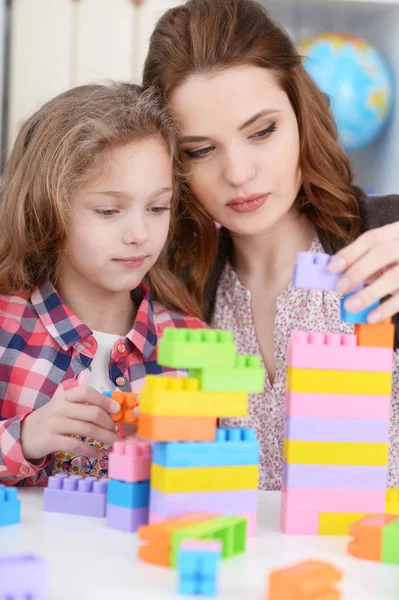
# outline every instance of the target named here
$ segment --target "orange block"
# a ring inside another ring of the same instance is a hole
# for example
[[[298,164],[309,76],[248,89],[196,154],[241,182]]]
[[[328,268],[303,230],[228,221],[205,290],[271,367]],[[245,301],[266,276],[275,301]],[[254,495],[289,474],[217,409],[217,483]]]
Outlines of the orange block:
[[[387,347],[392,348],[394,344],[395,327],[392,323],[391,319],[388,319],[378,324],[355,324],[354,332],[358,337],[358,346],[373,347]]]
[[[268,594],[265,596],[266,600],[316,600],[339,600],[342,596],[341,591],[332,586],[333,584],[342,579],[342,572],[334,566],[329,563],[315,560],[307,560],[285,568],[274,571],[269,575],[269,587]]]
[[[138,537],[147,543],[147,545],[141,546],[138,551],[138,556],[143,560],[152,564],[163,566],[170,566],[171,548],[171,536],[174,531],[211,519],[216,518],[221,515],[207,512],[200,512],[198,513],[190,513],[169,519],[159,524],[141,526],[138,530]]]
[[[139,418],[134,415],[134,408],[139,406],[137,399],[138,394],[126,392],[117,391],[112,393],[112,399],[118,402],[121,408],[119,412],[115,414],[110,414],[111,420],[117,423],[136,424]]]
[[[216,418],[212,417],[190,417],[158,416],[150,415],[141,413],[137,432],[138,436],[151,441],[165,442],[174,441],[214,441],[216,437]]]
[[[354,539],[348,543],[347,548],[348,553],[360,559],[365,559],[369,560],[380,561],[382,556],[382,551],[383,529],[387,524],[398,519],[398,516],[386,514],[371,514],[353,523],[349,527],[349,533]]]

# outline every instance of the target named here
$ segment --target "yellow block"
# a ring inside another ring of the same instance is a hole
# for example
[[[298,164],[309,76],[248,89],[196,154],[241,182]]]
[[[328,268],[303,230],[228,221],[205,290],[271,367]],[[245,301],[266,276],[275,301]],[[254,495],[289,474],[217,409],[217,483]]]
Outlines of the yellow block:
[[[392,372],[373,372],[351,371],[327,370],[294,368],[287,366],[287,389],[292,392],[320,393],[335,394],[382,395],[391,395]]]
[[[385,512],[386,514],[395,515],[399,515],[399,487],[392,489],[387,489],[386,505]]]
[[[333,442],[309,441],[304,441],[290,440],[284,437],[283,458],[289,463],[296,463],[326,465],[369,466],[386,466],[388,459],[388,443],[382,443]]]
[[[248,489],[257,489],[258,485],[258,475],[259,467],[256,465],[240,466],[218,467],[180,468],[166,468],[156,464],[152,464],[151,471],[151,487],[165,493],[183,492],[230,491]]]
[[[342,536],[349,536],[349,526],[367,515],[367,513],[334,513],[322,512],[319,516],[319,535]]]
[[[200,380],[193,378],[182,378],[155,376],[146,376],[145,384],[140,394],[140,411],[145,414],[161,416],[226,417],[241,417],[247,415],[248,407],[248,393],[242,392],[206,392],[200,391]]]

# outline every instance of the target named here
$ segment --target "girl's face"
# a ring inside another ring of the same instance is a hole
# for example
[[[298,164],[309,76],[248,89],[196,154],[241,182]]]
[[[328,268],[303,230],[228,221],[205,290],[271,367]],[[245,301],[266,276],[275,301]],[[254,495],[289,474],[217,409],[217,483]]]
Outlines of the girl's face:
[[[61,269],[61,278],[66,276],[80,281],[84,289],[89,285],[91,289],[95,288],[110,292],[120,292],[135,289],[160,255],[167,238],[170,220],[170,208],[173,192],[172,161],[161,138],[155,136],[112,149],[88,182],[77,190],[70,201],[70,228],[69,237]]]
[[[252,66],[242,66],[225,70],[217,74],[192,76],[171,94],[170,103],[178,118],[180,127],[182,156],[188,173],[190,189],[212,218],[236,234],[251,235],[270,229],[291,210],[301,185],[301,173],[299,165],[299,135],[296,117],[287,96],[277,84],[271,71]]]

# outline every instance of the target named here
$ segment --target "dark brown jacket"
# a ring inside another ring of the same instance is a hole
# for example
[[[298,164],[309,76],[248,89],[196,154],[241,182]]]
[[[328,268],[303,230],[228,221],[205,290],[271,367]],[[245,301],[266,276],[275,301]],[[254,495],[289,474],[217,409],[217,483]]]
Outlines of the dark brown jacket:
[[[398,221],[399,219],[399,195],[375,196],[367,196],[362,190],[358,189],[359,208],[361,219],[361,227],[359,235],[369,230]],[[232,241],[226,230],[222,230],[219,243],[219,249],[217,258],[206,288],[206,312],[205,317],[208,323],[210,323],[214,312],[217,287],[225,265],[232,252]],[[335,241],[331,243],[327,240],[323,231],[318,229],[318,234],[321,242],[326,253],[332,254],[341,249],[345,244],[341,241]],[[392,318],[396,328],[395,341],[395,349],[399,347],[399,313]]]

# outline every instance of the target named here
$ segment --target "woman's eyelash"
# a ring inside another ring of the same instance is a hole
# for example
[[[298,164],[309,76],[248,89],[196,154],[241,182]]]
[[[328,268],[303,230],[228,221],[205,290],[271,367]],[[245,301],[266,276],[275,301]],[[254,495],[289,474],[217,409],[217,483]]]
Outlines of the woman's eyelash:
[[[194,159],[203,157],[208,155],[214,148],[213,146],[209,146],[196,151],[190,150],[184,150],[184,152],[189,159]],[[268,137],[277,130],[276,123],[277,122],[273,122],[266,128],[250,136],[251,138],[256,139],[264,139]]]
[[[106,217],[111,216],[117,212],[117,210],[113,209],[97,209],[96,211],[98,215],[104,216]]]

